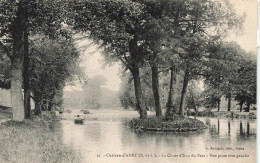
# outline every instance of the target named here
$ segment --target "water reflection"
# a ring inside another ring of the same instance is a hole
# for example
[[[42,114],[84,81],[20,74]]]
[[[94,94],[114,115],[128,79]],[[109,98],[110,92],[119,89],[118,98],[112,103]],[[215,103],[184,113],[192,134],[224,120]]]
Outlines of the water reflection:
[[[250,124],[251,123],[247,122],[247,135],[250,135]]]
[[[211,126],[210,119],[209,118],[205,120],[205,124],[208,126]]]
[[[218,118],[218,125],[217,129],[218,127],[218,132],[217,132],[219,135],[220,123]]]
[[[230,136],[230,120],[228,118],[228,136]]]
[[[93,114],[88,115],[87,120],[84,125],[75,125],[72,120],[63,120],[60,124],[56,124],[56,128],[61,128],[60,130],[54,129],[55,132],[62,134],[64,143],[70,146],[84,156],[84,162],[126,162],[126,158],[108,158],[111,161],[107,161],[108,157],[101,158],[97,161],[97,154],[102,154],[106,155],[108,153],[113,154],[132,153],[155,154],[168,154],[166,153],[177,154],[183,153],[190,154],[196,153],[205,154],[210,154],[205,149],[209,147],[229,146],[234,147],[236,146],[246,148],[243,152],[249,153],[254,156],[255,154],[256,134],[256,121],[231,119],[206,118],[196,117],[208,126],[208,128],[199,132],[179,133],[173,133],[143,132],[130,129],[122,124],[126,119],[130,119],[138,116],[137,112],[123,111],[100,110],[98,111],[92,111]],[[169,158],[157,159],[151,158],[148,162],[172,162],[174,158]],[[138,162],[147,161],[147,158],[127,158],[129,162]],[[186,159],[178,159],[176,157],[174,161],[181,162],[190,161]],[[253,156],[247,161],[255,161]],[[71,114],[78,114],[76,110]],[[220,160],[214,160],[210,162],[217,162]],[[213,151],[218,153],[222,151]],[[193,160],[192,162],[197,162]]]
[[[240,135],[243,135],[243,125],[241,119],[240,122]]]

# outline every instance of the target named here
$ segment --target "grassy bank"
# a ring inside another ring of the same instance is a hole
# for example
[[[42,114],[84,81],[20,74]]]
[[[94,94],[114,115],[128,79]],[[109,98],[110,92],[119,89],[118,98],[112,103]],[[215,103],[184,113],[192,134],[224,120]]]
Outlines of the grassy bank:
[[[246,112],[239,112],[238,110],[234,111],[221,111],[217,112],[219,111],[203,110],[205,111],[198,111],[197,116],[204,117],[211,117],[228,118],[247,119],[245,118],[253,119],[257,119],[257,113],[256,111]],[[187,115],[190,116],[195,116],[195,112],[187,111]]]
[[[184,132],[195,131],[203,129],[207,128],[206,127],[204,123],[198,120],[189,118],[175,118],[174,120],[170,121],[166,121],[161,117],[149,117],[145,119],[143,119],[135,118],[128,122],[129,127],[135,129],[147,131],[152,131],[171,132]]]
[[[42,121],[36,120],[27,120],[24,122],[20,123],[9,121],[5,122],[0,125],[0,162],[80,162],[80,157],[74,153],[71,149],[64,145],[62,142],[61,136],[52,132],[51,131],[48,123],[43,120]],[[0,111],[1,118],[5,117],[2,113],[3,110]],[[7,115],[6,113],[5,118],[8,118]]]

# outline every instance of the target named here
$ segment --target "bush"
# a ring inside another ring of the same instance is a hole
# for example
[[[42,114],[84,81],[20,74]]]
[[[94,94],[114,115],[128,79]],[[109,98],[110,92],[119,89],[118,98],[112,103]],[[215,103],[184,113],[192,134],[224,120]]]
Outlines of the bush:
[[[255,116],[254,112],[250,112],[248,116],[250,119],[256,119],[256,114]]]
[[[245,112],[249,112],[249,108],[247,107],[244,108]]]
[[[205,110],[203,111],[199,111],[197,115],[199,116],[203,116],[214,117],[214,113],[209,110]]]

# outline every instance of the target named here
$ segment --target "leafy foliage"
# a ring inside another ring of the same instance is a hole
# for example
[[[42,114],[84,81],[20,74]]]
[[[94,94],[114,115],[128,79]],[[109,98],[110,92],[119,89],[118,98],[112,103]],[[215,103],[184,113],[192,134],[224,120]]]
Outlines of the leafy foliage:
[[[238,70],[238,74],[237,78],[236,85],[234,92],[235,96],[235,100],[237,100],[240,104],[247,103],[247,104],[250,108],[250,104],[256,104],[256,65],[255,54],[253,53],[248,53],[244,55],[239,59],[240,61],[239,63],[240,67]]]
[[[10,85],[11,71],[11,64],[10,60],[5,53],[4,55],[2,51],[2,55],[1,53],[1,49],[0,51],[0,88],[9,89],[10,89]]]
[[[62,95],[62,90],[65,86],[66,83],[72,76],[79,75],[74,73],[79,69],[76,65],[78,65],[78,60],[79,54],[75,47],[75,45],[69,40],[62,38],[58,40],[45,39],[44,37],[39,36],[35,38],[33,46],[31,48],[31,55],[32,61],[30,65],[30,84],[32,88],[34,94],[35,102],[39,104],[39,103],[50,102],[50,104],[61,104]],[[61,97],[55,100],[57,95]]]
[[[212,87],[206,86],[205,90],[203,91],[201,95],[201,99],[200,99],[202,103],[202,104],[205,108],[210,109],[217,108],[218,106],[218,102],[220,97],[219,93],[218,95],[219,90],[217,90]]]
[[[154,131],[173,132],[181,132],[196,131],[202,129],[203,129],[206,127],[204,123],[201,121],[196,119],[186,118],[177,118],[172,121],[166,121],[161,117],[156,117],[158,118],[153,117],[149,117],[145,119],[138,119],[136,118],[131,120],[128,124],[131,128],[141,130]]]
[[[202,84],[197,81],[191,81],[190,84],[187,89],[188,89],[186,101],[186,105],[188,109],[195,109],[193,110],[198,111],[198,108],[201,107],[201,93],[202,93],[200,89],[201,89],[200,86]]]
[[[134,85],[133,80],[130,74],[128,73],[126,73],[121,76],[122,81],[121,87],[120,91],[119,96],[121,104],[125,109],[132,108],[130,109],[134,109],[136,108],[136,104],[134,91]],[[144,69],[142,69],[140,77],[141,79],[144,97],[144,101],[147,109],[151,110],[155,108],[154,103],[154,99],[152,94],[151,83],[151,76],[150,72]]]

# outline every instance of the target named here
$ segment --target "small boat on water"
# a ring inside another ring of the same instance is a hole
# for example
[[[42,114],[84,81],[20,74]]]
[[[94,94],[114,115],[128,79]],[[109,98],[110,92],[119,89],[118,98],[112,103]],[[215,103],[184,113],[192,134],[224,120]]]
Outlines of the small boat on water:
[[[79,116],[81,115],[75,115],[76,119],[75,117],[74,122],[76,124],[83,124],[85,119],[85,118]]]
[[[70,110],[65,110],[64,112],[69,113],[73,112]]]
[[[84,114],[90,114],[90,111],[88,110],[80,110],[80,112],[82,112]]]

